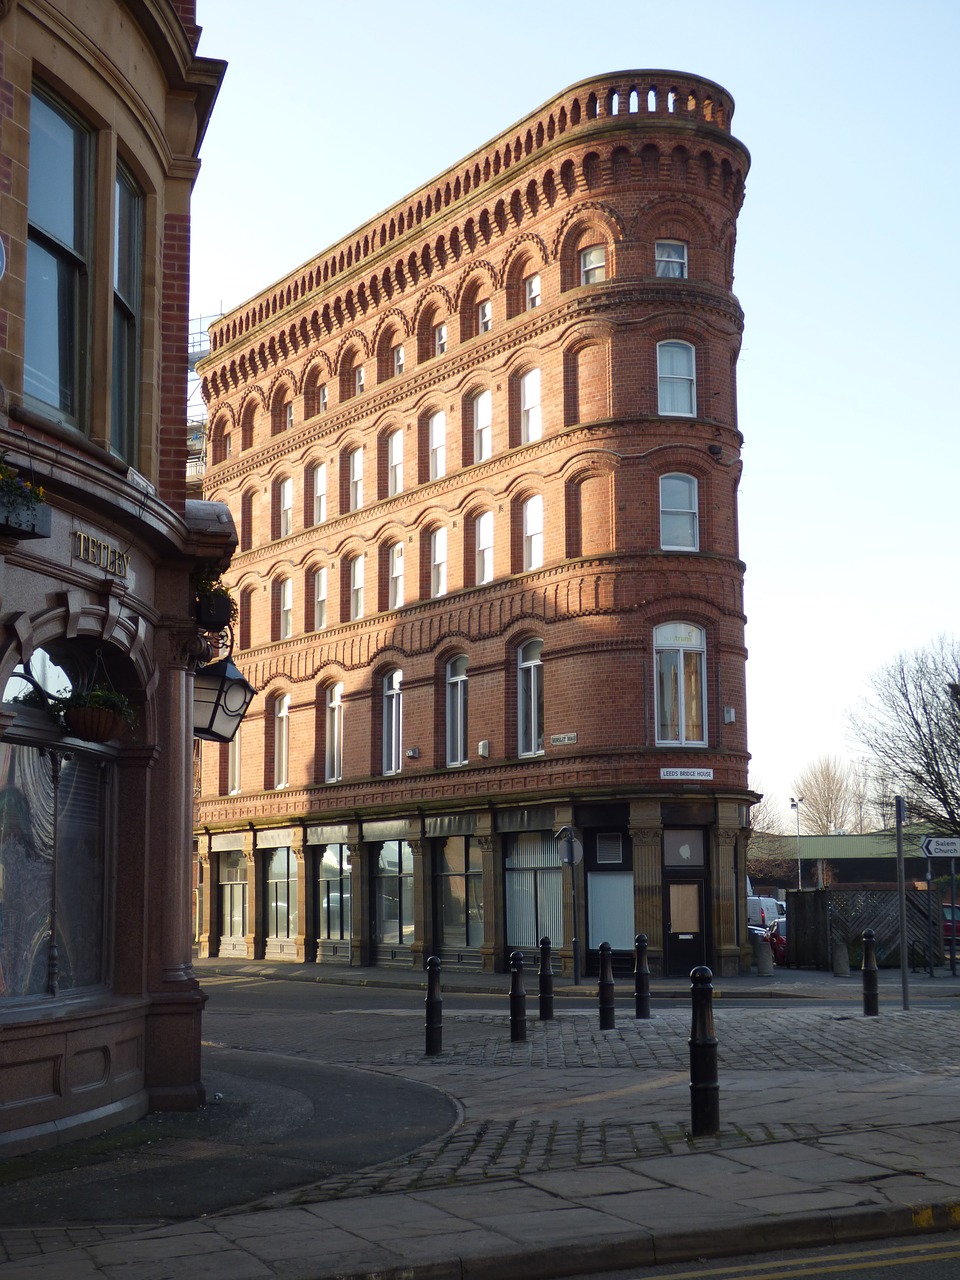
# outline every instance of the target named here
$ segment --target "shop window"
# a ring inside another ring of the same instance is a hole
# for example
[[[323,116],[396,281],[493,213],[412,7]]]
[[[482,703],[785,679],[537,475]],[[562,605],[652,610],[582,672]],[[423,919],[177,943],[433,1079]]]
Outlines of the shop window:
[[[483,940],[483,883],[481,853],[477,839],[468,837],[448,837],[437,857],[435,877],[437,884],[436,899],[439,905],[441,941],[444,948],[479,948]]]
[[[672,623],[659,626],[654,630],[656,738],[658,745],[706,746],[705,661],[705,635],[701,629],[685,623]]]
[[[554,948],[562,947],[564,941],[563,920],[563,869],[558,843],[550,832],[529,832],[505,837],[506,854],[504,864],[506,911],[506,940],[508,948],[537,949],[541,937],[548,936]]]
[[[220,950],[222,954],[245,949],[245,937],[247,930],[247,877],[246,862],[241,851],[232,851],[219,854],[219,899],[221,929]]]
[[[265,899],[264,906],[267,938],[279,941],[285,941],[296,937],[298,929],[298,905],[297,860],[292,848],[279,848],[272,851],[265,869]]]
[[[413,903],[414,899],[413,872],[413,852],[409,842],[392,840],[382,843],[373,876],[375,912],[373,943],[382,946],[397,945],[408,946],[413,942],[414,934]]]
[[[351,932],[351,881],[349,848],[342,844],[326,844],[319,849],[317,859],[316,927],[315,934],[320,941],[339,941],[349,939]]]

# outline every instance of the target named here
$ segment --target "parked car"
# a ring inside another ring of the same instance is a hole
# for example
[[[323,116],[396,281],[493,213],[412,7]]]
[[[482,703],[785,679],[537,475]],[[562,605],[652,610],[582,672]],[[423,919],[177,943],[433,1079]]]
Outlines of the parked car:
[[[777,900],[771,897],[755,896],[747,896],[747,920],[748,926],[756,926],[766,929],[781,916]]]
[[[779,915],[768,928],[767,932],[774,955],[774,961],[776,965],[786,965],[786,915]]]
[[[945,950],[949,952],[951,941],[955,939],[954,944],[955,948],[960,952],[960,934],[957,930],[957,926],[960,921],[960,908],[954,904],[945,902],[942,906],[943,920],[943,940]]]

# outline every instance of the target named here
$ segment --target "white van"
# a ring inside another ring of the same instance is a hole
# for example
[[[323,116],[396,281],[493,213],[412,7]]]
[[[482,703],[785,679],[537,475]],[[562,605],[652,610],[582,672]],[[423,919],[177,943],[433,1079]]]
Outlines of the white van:
[[[748,926],[767,928],[777,920],[781,913],[777,899],[759,896],[747,896],[747,920]]]

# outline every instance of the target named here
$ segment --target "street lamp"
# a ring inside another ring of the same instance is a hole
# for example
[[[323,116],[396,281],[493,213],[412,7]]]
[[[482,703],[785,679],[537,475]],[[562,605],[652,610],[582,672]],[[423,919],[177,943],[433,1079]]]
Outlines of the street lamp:
[[[793,796],[790,801],[791,807],[796,813],[796,829],[798,876],[798,890],[802,890],[801,860],[800,841],[800,808],[804,802],[803,796],[795,798]]]

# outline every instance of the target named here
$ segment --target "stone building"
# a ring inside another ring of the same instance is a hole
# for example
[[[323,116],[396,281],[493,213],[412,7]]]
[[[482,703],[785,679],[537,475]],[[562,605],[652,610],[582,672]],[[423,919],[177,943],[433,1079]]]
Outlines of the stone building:
[[[737,491],[741,468],[735,378],[743,315],[732,289],[736,223],[750,157],[731,133],[732,99],[719,85],[679,72],[627,71],[580,82],[210,327],[211,352],[200,364],[211,452],[203,493],[230,506],[241,540],[229,574],[239,607],[236,661],[262,695],[231,747],[204,747],[196,836],[202,884],[198,936],[201,954],[420,967],[432,953],[446,964],[504,970],[510,953],[548,936],[569,970],[575,937],[588,971],[605,940],[625,968],[638,932],[648,935],[651,970],[680,975],[702,961],[729,975],[742,963],[747,782],[743,569],[738,550]]]
[[[191,874],[193,667],[205,655],[194,617],[192,573],[226,564],[237,537],[226,509],[185,500],[185,403],[190,199],[199,148],[225,65],[198,55],[194,0],[4,0],[0,7],[0,686],[0,1149],[6,1155],[103,1129],[155,1109],[192,1109],[200,1103],[200,1017],[203,997],[193,974],[187,896]],[[90,701],[132,710],[133,726]]]

